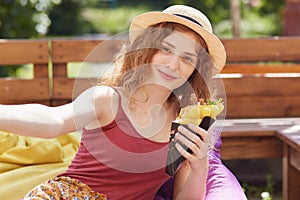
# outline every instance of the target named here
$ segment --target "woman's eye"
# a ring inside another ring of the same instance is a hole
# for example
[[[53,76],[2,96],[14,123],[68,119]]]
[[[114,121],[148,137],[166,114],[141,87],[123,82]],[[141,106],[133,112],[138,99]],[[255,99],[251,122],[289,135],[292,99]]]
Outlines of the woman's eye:
[[[168,53],[172,53],[172,51],[169,47],[163,46],[162,45],[161,49],[163,52]]]
[[[189,56],[182,56],[183,61],[193,64],[195,64],[195,59]]]

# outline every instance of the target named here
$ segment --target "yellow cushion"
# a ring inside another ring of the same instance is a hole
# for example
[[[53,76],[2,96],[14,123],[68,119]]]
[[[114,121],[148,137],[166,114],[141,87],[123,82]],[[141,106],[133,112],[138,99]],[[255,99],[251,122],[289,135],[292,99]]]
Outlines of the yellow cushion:
[[[8,199],[12,200],[21,198],[32,188],[40,183],[49,179],[66,170],[66,169],[75,155],[79,145],[80,139],[79,132],[71,133],[52,139],[44,139],[21,136],[1,131],[0,132],[0,199]]]

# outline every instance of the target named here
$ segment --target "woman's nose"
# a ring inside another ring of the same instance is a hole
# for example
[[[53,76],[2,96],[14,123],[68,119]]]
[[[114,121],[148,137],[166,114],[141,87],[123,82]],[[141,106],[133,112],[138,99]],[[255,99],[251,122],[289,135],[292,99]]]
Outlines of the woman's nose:
[[[179,68],[180,56],[175,53],[174,53],[172,54],[171,54],[168,61],[168,65],[170,69],[177,70]]]

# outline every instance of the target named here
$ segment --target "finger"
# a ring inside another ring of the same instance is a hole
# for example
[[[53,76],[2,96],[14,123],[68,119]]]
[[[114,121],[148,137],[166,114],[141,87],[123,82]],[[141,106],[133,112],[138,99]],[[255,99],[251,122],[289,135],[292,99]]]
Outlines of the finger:
[[[193,142],[197,144],[200,144],[201,140],[202,139],[198,137],[200,136],[198,135],[194,132],[190,130],[185,127],[181,126],[180,125],[178,129],[179,133],[183,134],[186,138],[187,138]]]
[[[176,136],[175,137],[192,151],[192,154],[188,154],[194,156],[195,158],[199,158],[201,159],[207,156],[208,150],[208,132],[203,129],[193,124],[189,124],[189,129],[186,128],[181,126],[182,127],[178,129],[180,134],[176,134]],[[183,136],[189,136],[189,140]],[[199,138],[196,134],[197,134],[200,136]],[[193,157],[192,157],[188,159],[193,159]],[[204,138],[202,139],[200,139],[200,137]]]
[[[186,147],[187,148],[182,148],[185,149],[186,152],[188,148],[193,152],[191,153],[196,153],[198,152],[200,147],[201,147],[201,141],[194,133],[193,135],[198,138],[197,141],[197,143],[195,143],[190,140],[184,136],[179,133],[180,134],[176,134],[176,141],[179,141],[180,143]]]
[[[190,161],[192,161],[192,162],[197,160],[202,159],[206,157],[208,153],[207,148],[204,148],[200,150],[199,148],[195,148],[191,147],[193,150],[192,149],[192,154],[187,151],[183,146],[178,143],[176,143],[175,146],[179,153],[184,157]],[[196,146],[195,144],[194,146]]]
[[[203,143],[203,144],[200,151],[198,151],[197,156],[200,160],[201,159],[205,158],[208,154],[208,150],[209,148],[208,143]]]
[[[207,139],[207,131],[206,131],[200,127],[195,125],[191,123],[189,125],[188,123],[188,128],[195,133],[200,136],[200,138],[204,141],[208,140]]]
[[[175,146],[179,153],[184,157],[189,160],[191,159],[192,155],[187,151],[185,150],[187,149],[183,148],[183,146],[178,143],[176,143]]]

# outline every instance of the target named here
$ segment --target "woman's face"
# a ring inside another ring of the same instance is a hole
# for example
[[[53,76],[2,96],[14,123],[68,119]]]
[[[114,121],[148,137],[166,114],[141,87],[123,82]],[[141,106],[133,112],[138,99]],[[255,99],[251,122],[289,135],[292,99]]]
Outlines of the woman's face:
[[[189,31],[175,31],[165,38],[162,42],[159,49],[152,59],[151,66],[151,70],[150,81],[168,88],[171,90],[173,90],[179,87],[184,84],[193,72],[195,70],[198,58],[198,52],[201,47],[196,38],[198,36],[194,33]]]

